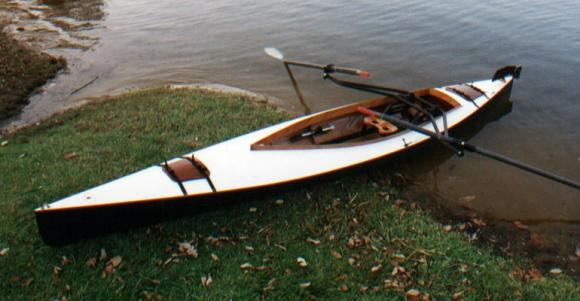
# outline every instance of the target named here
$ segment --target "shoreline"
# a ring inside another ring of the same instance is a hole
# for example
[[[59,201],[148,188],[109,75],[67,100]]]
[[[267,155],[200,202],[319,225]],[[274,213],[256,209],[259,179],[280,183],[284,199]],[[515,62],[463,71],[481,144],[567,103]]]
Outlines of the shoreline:
[[[19,114],[24,106],[28,103],[31,96],[39,92],[42,87],[61,72],[66,69],[66,61],[61,57],[54,57],[21,41],[20,41],[4,30],[8,22],[0,19],[0,120],[6,120]]]
[[[9,122],[0,128],[0,137],[5,136],[11,136],[24,129],[34,127],[55,117],[91,104],[109,101],[113,99],[118,98],[125,94],[141,91],[160,89],[177,90],[204,91],[212,93],[228,95],[235,95],[251,99],[259,104],[268,104],[280,111],[289,114],[286,110],[273,104],[272,100],[276,101],[277,98],[270,96],[253,92],[245,89],[227,85],[215,83],[180,83],[178,84],[168,84],[161,87],[136,87],[128,88],[112,93],[104,95],[91,97],[87,97],[73,104],[63,108],[55,112],[48,116],[32,122],[21,123],[17,120]]]

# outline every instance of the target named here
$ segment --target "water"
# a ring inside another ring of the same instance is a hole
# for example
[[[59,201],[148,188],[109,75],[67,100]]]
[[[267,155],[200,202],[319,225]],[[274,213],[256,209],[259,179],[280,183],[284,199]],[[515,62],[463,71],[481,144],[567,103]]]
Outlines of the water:
[[[209,1],[98,0],[82,1],[46,0],[30,1],[11,1],[21,10],[12,8],[12,16],[18,16],[22,36],[69,60],[70,70],[56,79],[42,95],[35,96],[13,124],[34,122],[88,97],[119,92],[131,87],[157,86],[169,83],[221,83],[273,96],[278,105],[298,115],[306,111],[295,96],[281,64],[264,55],[262,48],[272,45],[283,50],[288,58],[368,69],[373,75],[371,82],[409,89],[448,84],[490,77],[495,69],[506,64],[524,65],[523,77],[515,84],[512,96],[513,112],[488,125],[472,138],[471,142],[580,181],[580,34],[580,5],[576,0],[456,1],[383,1],[373,0],[301,1],[227,0]],[[408,171],[415,179],[414,191],[441,197],[447,206],[456,206],[464,196],[474,196],[473,207],[482,216],[510,221],[519,220],[532,225],[532,230],[562,237],[569,250],[580,243],[580,192],[475,156],[464,159],[446,157],[442,160],[431,160],[428,155],[409,163]],[[309,108],[317,111],[370,96],[335,87],[321,79],[318,72],[303,70],[297,72]],[[22,12],[23,7],[37,15],[35,19]]]

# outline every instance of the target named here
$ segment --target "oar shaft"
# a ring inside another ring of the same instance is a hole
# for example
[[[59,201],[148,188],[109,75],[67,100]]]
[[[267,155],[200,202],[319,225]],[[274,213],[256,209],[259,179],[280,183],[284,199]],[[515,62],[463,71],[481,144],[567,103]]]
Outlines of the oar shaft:
[[[508,157],[477,146],[466,144],[465,150],[477,153],[484,156],[521,169],[529,172],[552,180],[571,187],[580,190],[580,184],[566,178],[543,170]]]
[[[330,64],[331,65],[324,65],[306,62],[286,60],[283,62],[288,65],[292,65],[309,68],[318,69],[324,70],[326,72],[331,73],[335,72],[364,77],[369,77],[370,75],[369,71],[365,71],[358,69],[341,67]]]
[[[397,125],[420,133],[435,139],[441,142],[446,142],[467,151],[477,153],[484,156],[509,165],[515,167],[571,187],[580,190],[580,184],[564,177],[551,173],[527,164],[518,161],[508,157],[485,149],[474,145],[469,144],[462,140],[440,134],[423,128],[407,121],[385,114],[370,110],[364,107],[359,107],[357,111],[370,116],[376,116]]]

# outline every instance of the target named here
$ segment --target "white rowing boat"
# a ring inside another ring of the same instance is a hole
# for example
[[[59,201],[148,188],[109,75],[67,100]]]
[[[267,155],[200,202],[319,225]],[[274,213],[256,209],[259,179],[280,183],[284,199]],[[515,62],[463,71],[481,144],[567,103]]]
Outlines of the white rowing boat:
[[[411,93],[412,97],[432,105],[434,109],[421,111],[395,97],[387,96],[348,105],[297,118],[243,135],[184,155],[40,207],[35,210],[39,231],[46,243],[54,244],[109,231],[134,219],[141,220],[140,224],[163,219],[164,212],[170,209],[194,208],[198,205],[205,206],[215,203],[222,197],[227,198],[242,192],[255,191],[314,178],[374,161],[414,147],[433,138],[416,131],[398,126],[390,122],[361,113],[361,107],[384,113],[412,123],[428,131],[442,133],[463,123],[494,100],[509,98],[514,77],[513,68],[504,69],[491,79],[476,81],[462,84],[417,90]]]

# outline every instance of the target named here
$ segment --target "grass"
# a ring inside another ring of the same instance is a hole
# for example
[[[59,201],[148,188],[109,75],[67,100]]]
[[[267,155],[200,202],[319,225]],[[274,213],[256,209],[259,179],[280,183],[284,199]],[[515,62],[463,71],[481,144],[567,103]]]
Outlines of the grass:
[[[45,246],[37,235],[33,209],[42,204],[189,151],[191,147],[209,145],[288,118],[284,113],[239,97],[187,91],[150,90],[134,92],[112,101],[89,105],[53,118],[36,127],[25,129],[0,141],[7,141],[0,149],[0,180],[2,192],[0,196],[0,248],[4,254],[0,259],[0,294],[4,300],[54,300],[64,297],[68,300],[338,300],[403,300],[416,293],[418,300],[448,300],[454,297],[465,300],[579,300],[580,294],[577,283],[566,276],[549,276],[533,282],[512,260],[493,255],[490,250],[472,245],[463,234],[455,232],[446,233],[429,215],[409,203],[397,201],[397,191],[389,185],[390,179],[378,170],[363,171],[245,202],[204,214],[56,248]],[[198,254],[197,258],[185,255],[179,244],[189,242]],[[208,287],[202,285],[201,277],[213,279]],[[301,267],[297,261],[300,256],[306,261],[307,267]]]
[[[46,81],[54,77],[58,71],[64,68],[66,64],[64,60],[34,50],[18,42],[3,31],[4,25],[0,23],[0,120],[8,118],[14,115],[20,111],[21,107],[27,103],[29,95],[36,89],[46,83]]]

